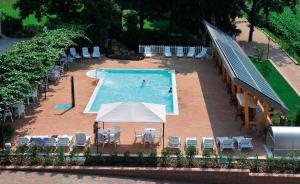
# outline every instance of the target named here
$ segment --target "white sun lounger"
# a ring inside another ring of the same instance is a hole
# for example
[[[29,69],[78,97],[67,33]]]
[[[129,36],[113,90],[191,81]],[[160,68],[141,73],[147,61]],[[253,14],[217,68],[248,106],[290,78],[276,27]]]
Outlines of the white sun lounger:
[[[30,137],[29,136],[25,136],[23,137],[18,137],[18,143],[17,147],[28,146],[29,146],[30,142]]]
[[[57,142],[56,146],[59,147],[70,147],[71,143],[72,145],[73,136],[63,135],[62,136],[58,136],[57,139],[58,139]]]
[[[171,136],[169,137],[168,138],[168,143],[167,147],[169,148],[176,149],[178,148],[179,149],[181,144],[180,137],[175,136]]]
[[[90,140],[90,136],[88,136],[84,133],[79,132],[75,133],[75,142],[74,146],[77,147],[85,147],[88,143],[89,145]]]
[[[171,57],[172,56],[170,47],[169,46],[165,46],[167,47],[164,47],[164,56],[167,57]]]
[[[145,57],[152,57],[153,56],[151,50],[150,46],[145,46],[144,49],[144,53]]]
[[[198,148],[198,141],[196,137],[186,137],[185,144],[185,149],[189,147],[190,146],[194,146],[197,150]]]
[[[217,137],[217,142],[220,146],[220,150],[223,151],[223,149],[235,149],[234,144],[234,140],[228,137]]]
[[[203,137],[202,141],[203,149],[214,149],[215,145],[215,141],[213,137]]]
[[[47,147],[56,147],[57,142],[57,138],[53,137],[50,137],[46,139],[45,140],[44,146]]]
[[[207,51],[208,49],[204,47],[202,47],[201,51],[194,57],[198,59],[204,58],[207,54]]]
[[[95,58],[99,58],[100,56],[100,50],[99,46],[95,46],[94,48],[93,46],[93,50],[92,57]]]
[[[243,136],[236,136],[238,137],[233,137],[233,140],[237,143],[238,147],[238,150],[241,151],[243,150],[241,149],[253,149],[252,140],[252,138],[246,138]]]
[[[91,58],[91,56],[89,52],[87,47],[83,47],[82,50],[82,54],[83,58]]]
[[[190,58],[195,56],[195,47],[190,47],[188,53],[187,52],[187,57],[191,57]]]
[[[81,57],[76,51],[74,47],[73,47],[71,48],[70,49],[70,54],[73,58],[78,59],[82,58]]]
[[[182,46],[177,46],[176,49],[176,56],[179,57],[184,57],[184,53],[183,48]]]

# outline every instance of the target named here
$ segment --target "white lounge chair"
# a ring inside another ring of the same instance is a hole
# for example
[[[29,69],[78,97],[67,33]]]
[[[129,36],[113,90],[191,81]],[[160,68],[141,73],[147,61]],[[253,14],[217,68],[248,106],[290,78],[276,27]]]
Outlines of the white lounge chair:
[[[58,139],[54,137],[50,137],[44,140],[45,142],[44,146],[47,147],[56,147],[57,141]]]
[[[25,116],[25,105],[21,104],[17,104],[15,105],[14,106],[15,110],[14,115],[15,117],[19,117],[20,120],[21,116]]]
[[[76,51],[74,47],[70,48],[70,55],[75,59],[80,59],[81,57]]]
[[[203,137],[202,141],[203,149],[214,149],[215,145],[215,141],[213,137]]]
[[[40,147],[44,147],[46,142],[46,138],[47,139],[50,137],[48,136],[32,136],[30,140],[30,147],[34,147],[35,146]]]
[[[95,46],[94,48],[93,46],[93,50],[92,57],[95,58],[99,58],[100,56],[100,50],[99,46]]]
[[[73,136],[61,135],[63,136],[58,136],[57,138],[57,142],[56,146],[59,147],[70,147],[71,143],[72,145]]]
[[[199,148],[198,143],[198,141],[196,137],[186,137],[185,144],[185,149],[189,147],[190,146],[194,146],[197,150]]]
[[[83,47],[82,50],[82,54],[83,58],[88,58],[86,59],[91,58],[91,56],[89,52],[87,47]]]
[[[201,50],[195,57],[195,58],[200,59],[206,57],[207,53],[207,51],[208,49],[204,47],[203,46]]]
[[[223,151],[225,149],[233,149],[231,150],[235,149],[234,144],[234,140],[228,137],[217,137],[217,144],[221,145],[220,146],[220,150]]]
[[[29,136],[25,136],[23,137],[18,137],[18,143],[17,147],[28,146],[29,146],[30,142],[30,137]]]
[[[187,52],[187,57],[190,57],[191,58],[195,56],[195,47],[190,47],[188,53]]]
[[[151,47],[149,46],[145,46],[144,49],[144,53],[145,57],[152,57],[153,56],[151,51]]]
[[[180,137],[175,136],[171,136],[169,137],[168,138],[168,143],[167,147],[172,149],[176,149],[178,148],[179,150],[181,143]]]
[[[4,111],[4,116],[3,117],[4,123],[8,117],[10,118],[13,123],[13,115],[11,111],[12,110],[7,109],[5,110]]]
[[[238,147],[238,150],[241,151],[243,150],[241,149],[251,149],[252,151],[253,147],[252,142],[252,138],[246,138],[243,136],[239,136],[237,137],[233,137],[233,140],[237,143]]]
[[[88,143],[89,145],[90,140],[90,136],[88,136],[84,133],[79,132],[75,133],[75,142],[74,146],[77,147],[85,147]]]
[[[167,57],[171,57],[172,55],[171,50],[169,46],[165,46],[167,47],[164,47],[164,56]]]
[[[184,57],[184,53],[183,48],[182,46],[177,46],[176,49],[176,56],[179,57]]]

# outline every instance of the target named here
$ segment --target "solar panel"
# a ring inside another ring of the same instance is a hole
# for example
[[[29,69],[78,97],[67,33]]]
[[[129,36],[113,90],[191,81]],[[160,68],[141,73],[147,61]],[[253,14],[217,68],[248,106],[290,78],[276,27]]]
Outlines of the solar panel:
[[[204,22],[211,36],[215,43],[219,48],[225,58],[227,67],[231,67],[230,68],[232,72],[232,76],[255,89],[256,90],[279,104],[285,108],[285,107],[280,99],[268,83],[257,69],[249,58],[236,42],[228,35],[217,28],[213,26],[206,22]]]

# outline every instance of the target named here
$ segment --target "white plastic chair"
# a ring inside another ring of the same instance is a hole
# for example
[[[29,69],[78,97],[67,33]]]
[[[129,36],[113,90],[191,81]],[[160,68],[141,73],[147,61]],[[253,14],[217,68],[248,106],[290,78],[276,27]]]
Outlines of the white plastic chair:
[[[21,104],[19,104],[13,107],[17,108],[15,110],[15,114],[14,112],[15,117],[18,116],[20,120],[21,116],[25,116],[25,105]]]
[[[199,53],[194,57],[198,59],[204,58],[207,54],[207,51],[208,49],[204,47],[203,46],[200,52],[201,53]]]
[[[144,134],[144,139],[143,141],[144,145],[145,148],[146,144],[149,144],[151,146],[152,145],[154,140],[153,139],[153,135],[150,133],[146,133],[148,134]]]
[[[170,47],[169,46],[165,46],[164,49],[164,56],[167,57],[171,57],[172,56]]]
[[[215,141],[213,137],[203,137],[202,141],[203,149],[214,149],[215,145]]]
[[[195,47],[190,47],[188,53],[187,52],[187,57],[190,57],[191,58],[195,56]]]
[[[89,52],[87,47],[83,47],[82,50],[82,54],[83,58],[91,58],[91,56]]]
[[[105,144],[109,143],[108,136],[100,133],[98,135],[98,144],[102,144],[102,146],[103,148]]]
[[[111,141],[110,139],[111,143],[112,143],[116,146],[115,147],[118,145],[116,144],[120,142],[120,131],[116,131],[118,132],[114,133],[113,137],[111,137]]]
[[[78,59],[82,58],[81,57],[76,51],[74,47],[73,47],[71,48],[70,49],[70,54],[73,58]]]
[[[184,57],[184,53],[183,48],[182,46],[177,46],[176,49],[176,56],[179,57]]]
[[[84,133],[79,132],[75,133],[75,142],[74,146],[79,147],[85,147],[90,141],[90,136],[88,136]]]
[[[13,115],[11,111],[12,110],[7,109],[5,110],[4,111],[4,118],[3,116],[4,123],[8,117],[10,118],[13,123]]]
[[[188,146],[194,146],[197,150],[199,148],[198,145],[198,141],[196,137],[186,137],[185,146],[186,149]]]
[[[94,48],[93,46],[93,50],[92,57],[95,58],[99,58],[100,56],[100,50],[99,46],[95,46]]]

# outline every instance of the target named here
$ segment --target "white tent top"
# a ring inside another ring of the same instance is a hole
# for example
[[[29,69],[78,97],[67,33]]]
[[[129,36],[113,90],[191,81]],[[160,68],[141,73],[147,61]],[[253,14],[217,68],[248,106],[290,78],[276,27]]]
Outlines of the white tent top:
[[[137,102],[117,102],[119,103],[102,104],[98,113],[95,121],[98,122],[105,122],[126,123],[165,123],[166,121],[166,114],[165,105],[147,103]]]

